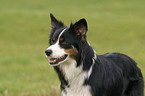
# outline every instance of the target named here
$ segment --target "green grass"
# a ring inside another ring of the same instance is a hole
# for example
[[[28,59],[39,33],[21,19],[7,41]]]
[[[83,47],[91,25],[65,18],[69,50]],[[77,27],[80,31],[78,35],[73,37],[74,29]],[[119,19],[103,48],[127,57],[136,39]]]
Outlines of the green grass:
[[[60,92],[59,91],[59,82],[57,76],[54,71],[52,67],[48,66],[48,61],[45,57],[44,52],[48,45],[48,36],[50,28],[50,22],[49,13],[51,12],[58,18],[63,21],[67,25],[69,26],[70,22],[74,22],[81,18],[86,18],[88,22],[89,30],[87,36],[90,43],[95,50],[96,50],[97,54],[103,54],[107,52],[121,52],[127,54],[137,61],[139,66],[143,73],[145,78],[145,44],[145,5],[145,0],[62,0],[0,0],[0,96],[58,96]]]

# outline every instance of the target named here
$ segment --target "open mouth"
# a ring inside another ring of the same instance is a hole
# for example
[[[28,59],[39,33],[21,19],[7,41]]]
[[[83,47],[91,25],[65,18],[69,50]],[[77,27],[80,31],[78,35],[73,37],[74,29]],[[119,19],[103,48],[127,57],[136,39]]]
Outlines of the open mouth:
[[[64,61],[66,59],[68,55],[64,55],[64,56],[59,57],[61,58],[50,58],[49,61],[50,65],[57,65]]]

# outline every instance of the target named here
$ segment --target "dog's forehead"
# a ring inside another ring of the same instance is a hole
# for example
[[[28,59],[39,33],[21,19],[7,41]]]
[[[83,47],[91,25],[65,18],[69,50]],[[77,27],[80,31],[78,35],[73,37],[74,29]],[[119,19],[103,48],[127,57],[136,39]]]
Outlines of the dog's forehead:
[[[68,30],[67,29],[69,28],[65,27],[64,28],[60,28],[56,30],[54,31],[56,32],[52,32],[54,33],[49,36],[51,36],[50,39],[51,40],[55,41],[59,39],[58,38],[62,37],[63,35],[69,33],[67,32]]]
[[[51,38],[58,38],[59,34],[61,33],[64,28],[59,28],[61,29],[57,29],[53,34]]]

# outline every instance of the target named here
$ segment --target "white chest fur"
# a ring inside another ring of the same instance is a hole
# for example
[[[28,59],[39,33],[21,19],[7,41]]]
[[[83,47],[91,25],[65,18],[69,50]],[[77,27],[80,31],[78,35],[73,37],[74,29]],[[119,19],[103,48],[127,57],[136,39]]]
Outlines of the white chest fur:
[[[63,64],[60,66],[66,79],[67,81],[68,79],[69,87],[66,87],[65,90],[67,92],[62,92],[62,95],[65,96],[91,96],[90,90],[90,86],[86,85],[82,85],[84,84],[84,80],[88,77],[88,72],[82,71],[82,66],[78,67],[76,67],[76,61],[71,59],[72,60],[68,60],[68,62],[64,64]]]

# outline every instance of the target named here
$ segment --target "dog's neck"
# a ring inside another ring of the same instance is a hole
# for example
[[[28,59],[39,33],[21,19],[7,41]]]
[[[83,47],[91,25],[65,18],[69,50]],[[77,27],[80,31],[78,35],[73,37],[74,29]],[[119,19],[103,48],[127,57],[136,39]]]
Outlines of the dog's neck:
[[[63,64],[60,65],[60,70],[62,71],[64,75],[66,80],[72,81],[73,79],[77,78],[83,74],[84,73],[83,68],[83,64],[81,64],[81,65],[77,67],[77,64],[75,60],[71,59],[68,60],[68,61]]]
[[[61,91],[65,92],[67,89],[67,91],[70,90],[71,92],[75,92],[79,93],[83,87],[85,81],[88,77],[88,73],[87,71],[83,71],[83,64],[82,64],[78,67],[77,68],[77,64],[75,60],[71,59],[66,62],[60,65],[59,67],[63,75],[65,80],[63,81],[61,81],[61,87],[64,87],[61,89],[66,89]],[[64,83],[64,81],[67,81],[67,83]]]
[[[79,48],[79,52],[80,52],[77,57],[77,66],[79,66],[83,64],[83,70],[87,70],[85,71],[89,70],[93,62],[93,59],[96,59],[96,52],[94,50],[86,40],[85,42],[80,44]]]

